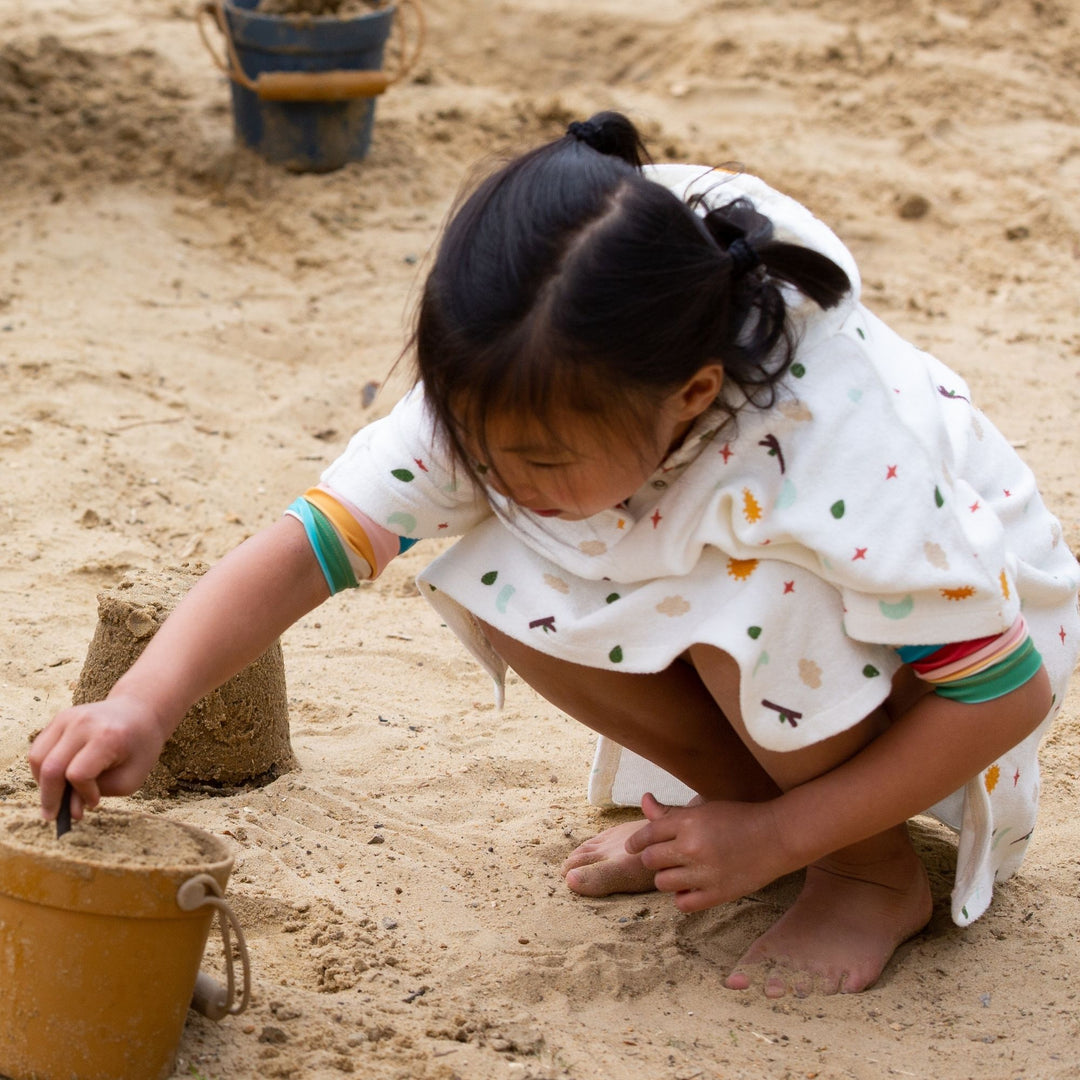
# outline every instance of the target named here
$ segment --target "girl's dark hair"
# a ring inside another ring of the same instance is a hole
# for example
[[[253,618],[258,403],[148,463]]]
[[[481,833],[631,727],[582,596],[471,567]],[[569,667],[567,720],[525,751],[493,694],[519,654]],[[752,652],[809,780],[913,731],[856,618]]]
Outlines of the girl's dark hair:
[[[592,413],[613,429],[648,429],[655,404],[710,362],[722,363],[726,380],[739,386],[754,404],[769,406],[795,349],[779,282],[792,285],[823,308],[835,306],[851,286],[845,272],[822,253],[773,239],[771,222],[743,198],[699,214],[694,199],[687,203],[641,173],[648,156],[634,124],[620,113],[606,112],[570,125],[565,136],[518,157],[481,182],[450,219],[423,290],[415,332],[418,371],[439,425],[456,457],[473,477],[476,471],[463,445],[464,434],[485,451],[485,418],[500,411],[537,420],[557,435],[557,419],[568,407]]]

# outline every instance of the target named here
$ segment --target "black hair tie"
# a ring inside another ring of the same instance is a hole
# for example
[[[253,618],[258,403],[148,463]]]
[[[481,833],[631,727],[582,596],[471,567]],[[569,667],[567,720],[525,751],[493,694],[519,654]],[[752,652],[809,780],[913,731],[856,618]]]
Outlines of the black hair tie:
[[[740,237],[733,240],[726,250],[732,261],[732,277],[737,278],[741,277],[757,268],[762,263],[759,254],[751,244],[744,238]]]
[[[591,147],[596,149],[596,143],[601,133],[601,129],[599,125],[590,121],[572,121],[567,128],[567,134]]]

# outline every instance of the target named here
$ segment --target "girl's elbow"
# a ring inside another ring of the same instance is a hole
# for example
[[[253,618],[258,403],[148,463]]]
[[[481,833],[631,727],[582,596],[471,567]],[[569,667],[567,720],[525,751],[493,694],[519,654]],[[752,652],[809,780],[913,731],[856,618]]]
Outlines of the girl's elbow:
[[[996,704],[999,713],[1009,726],[1009,740],[1013,746],[1026,738],[1040,727],[1052,709],[1054,697],[1049,678],[1044,666],[1040,666],[1037,672],[1024,683],[1003,697],[986,703],[993,708]]]
[[[1028,723],[1027,734],[1035,730],[1049,714],[1054,702],[1054,696],[1049,677],[1044,664],[1036,673],[1020,690],[1027,690],[1027,695],[1025,712]]]

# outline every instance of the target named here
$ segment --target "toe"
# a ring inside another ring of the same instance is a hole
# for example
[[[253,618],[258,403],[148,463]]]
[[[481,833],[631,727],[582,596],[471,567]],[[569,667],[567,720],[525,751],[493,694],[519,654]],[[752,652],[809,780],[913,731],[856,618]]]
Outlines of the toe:
[[[596,850],[588,842],[577,848],[567,857],[562,865],[562,872],[564,876],[571,870],[590,865],[603,858],[603,853]]]
[[[584,896],[599,897],[622,892],[638,892],[651,891],[653,887],[653,873],[639,863],[635,864],[628,860],[620,861],[607,859],[572,869],[565,874],[566,885],[574,892]]]
[[[867,976],[851,971],[847,971],[840,974],[833,982],[832,986],[826,989],[825,993],[858,993],[867,989],[877,981],[879,972],[874,972]]]
[[[602,896],[606,894],[604,883],[606,877],[602,865],[598,867],[594,865],[575,868],[565,871],[564,876],[567,885],[570,890],[582,896]]]

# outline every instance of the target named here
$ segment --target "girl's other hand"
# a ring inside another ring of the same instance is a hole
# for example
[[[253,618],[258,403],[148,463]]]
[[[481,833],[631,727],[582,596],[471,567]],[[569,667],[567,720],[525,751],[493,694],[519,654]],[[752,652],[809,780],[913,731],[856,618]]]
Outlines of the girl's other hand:
[[[58,714],[34,741],[29,754],[29,761],[35,780],[39,783],[42,818],[53,821],[58,812],[66,780],[74,787],[71,805],[73,821],[81,819],[85,810],[95,808],[102,796],[132,794],[142,785],[160,753],[166,739],[146,704],[132,697],[116,696],[101,702],[71,707]]]
[[[638,854],[646,868],[655,872],[655,886],[659,891],[674,893],[676,906],[684,912],[697,911],[748,895],[783,874],[801,867],[791,863],[779,841],[771,802],[751,803],[728,801],[708,801],[684,807],[666,806],[647,793],[642,799],[642,810],[648,821],[626,841],[627,852]]]

